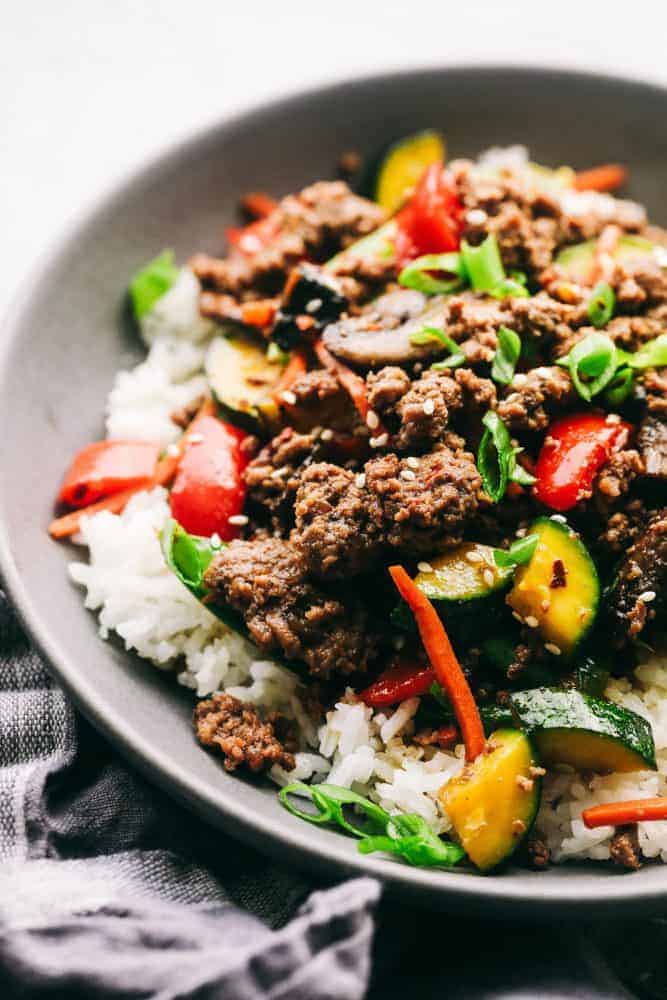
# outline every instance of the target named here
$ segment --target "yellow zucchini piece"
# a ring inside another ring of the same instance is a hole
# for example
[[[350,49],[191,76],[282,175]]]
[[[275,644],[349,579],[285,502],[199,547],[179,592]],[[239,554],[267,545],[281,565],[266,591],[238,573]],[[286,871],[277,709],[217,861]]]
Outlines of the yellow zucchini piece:
[[[489,871],[511,856],[531,828],[539,807],[541,791],[540,777],[533,770],[537,765],[537,757],[530,739],[521,730],[501,729],[492,734],[487,742],[487,750],[442,788],[439,794],[440,801],[451,821],[461,844],[472,861],[483,872]]]
[[[258,338],[241,332],[228,335],[220,336],[212,341],[205,360],[205,370],[214,395],[230,420],[255,432],[265,431],[277,424],[279,413],[271,392],[283,372],[283,363],[271,362],[267,359],[265,344]]]
[[[426,130],[402,139],[391,146],[383,159],[378,172],[376,184],[375,199],[390,215],[396,212],[402,204],[407,194],[417,183],[428,166],[439,161],[444,163],[446,156],[445,139],[438,131]]]
[[[544,639],[566,656],[570,655],[588,632],[596,616],[600,595],[600,587],[596,568],[585,546],[577,534],[562,521],[544,517],[539,519],[529,528],[530,533],[539,535],[537,544],[530,562],[517,568],[514,585],[507,597],[507,602],[527,624],[538,627]]]

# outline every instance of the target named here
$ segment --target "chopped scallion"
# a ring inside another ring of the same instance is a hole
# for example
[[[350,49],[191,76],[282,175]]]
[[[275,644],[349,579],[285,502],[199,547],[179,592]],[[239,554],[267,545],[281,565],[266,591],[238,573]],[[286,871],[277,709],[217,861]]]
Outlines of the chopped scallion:
[[[619,355],[613,341],[605,334],[594,332],[589,334],[576,344],[566,356],[558,360],[557,364],[568,369],[576,390],[583,399],[589,401],[609,385],[615,374],[619,364]]]
[[[502,325],[498,328],[497,338],[498,342],[492,365],[491,376],[496,383],[507,386],[512,381],[517,363],[521,352],[521,340],[517,333],[509,328]]]
[[[411,343],[417,346],[426,344],[433,341],[438,341],[444,345],[450,353],[449,357],[439,362],[434,363],[430,368],[437,370],[452,369],[465,364],[465,357],[458,344],[441,330],[439,328],[427,326],[412,334],[410,338]]]
[[[513,542],[511,546],[507,550],[499,549],[494,549],[494,561],[498,566],[503,568],[526,563],[531,559],[536,547],[539,537],[535,534],[530,534]]]
[[[146,265],[132,278],[129,288],[135,319],[140,320],[152,309],[155,304],[175,283],[178,277],[179,269],[175,266],[173,250],[165,250]]]
[[[616,299],[615,293],[608,283],[604,282],[599,282],[594,288],[589,299],[587,307],[587,315],[593,325],[597,328],[601,328],[607,325],[613,315]]]
[[[406,266],[399,275],[398,280],[402,286],[420,291],[427,295],[444,294],[449,294],[461,288],[465,278],[465,272],[460,253],[446,253],[421,256]],[[442,280],[434,277],[432,272],[452,276]]]

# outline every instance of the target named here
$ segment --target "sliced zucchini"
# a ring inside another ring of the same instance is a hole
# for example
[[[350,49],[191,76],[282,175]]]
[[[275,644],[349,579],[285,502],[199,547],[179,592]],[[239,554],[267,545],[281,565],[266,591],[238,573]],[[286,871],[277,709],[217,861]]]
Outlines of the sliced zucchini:
[[[549,517],[543,517],[536,520],[528,531],[538,535],[538,541],[531,560],[516,569],[514,585],[507,597],[507,602],[527,624],[538,627],[544,639],[566,656],[570,656],[588,633],[596,617],[600,595],[599,579],[592,559],[581,539],[567,524]]]
[[[436,130],[426,130],[403,138],[390,146],[381,161],[376,178],[374,198],[390,214],[396,212],[402,204],[408,192],[418,181],[428,166],[439,161],[444,162],[446,157],[446,149],[444,137]]]
[[[655,749],[651,726],[646,720],[632,711],[607,700],[592,697],[574,689],[540,688],[513,693],[510,698],[510,705],[518,725],[532,737],[545,764],[567,764],[579,770],[622,772],[656,769]]]
[[[278,422],[278,407],[271,393],[283,370],[283,365],[278,361],[268,361],[265,345],[257,337],[241,332],[235,333],[217,337],[210,344],[205,361],[205,371],[215,397],[231,421],[255,433],[266,432]]]
[[[592,240],[563,249],[558,255],[555,262],[565,273],[570,279],[580,282],[586,282],[590,275],[594,259],[597,240]],[[653,256],[655,251],[655,245],[650,241],[640,236],[628,235],[622,235],[619,240],[617,247],[612,256],[619,262],[627,262]]]
[[[433,603],[444,621],[459,638],[472,635],[487,627],[491,622],[496,623],[503,610],[503,601],[498,599],[510,586],[514,568],[496,566],[493,557],[493,547],[467,541],[429,560],[430,571],[419,571],[414,579],[419,587]],[[411,629],[415,626],[412,615],[405,604],[399,604],[392,615],[392,622],[399,627]]]
[[[491,735],[485,752],[441,789],[439,798],[452,823],[463,848],[474,863],[483,872],[490,871],[511,856],[529,831],[534,821],[540,804],[541,788],[540,778],[532,770],[538,763],[533,745],[526,734],[516,729],[500,729]]]

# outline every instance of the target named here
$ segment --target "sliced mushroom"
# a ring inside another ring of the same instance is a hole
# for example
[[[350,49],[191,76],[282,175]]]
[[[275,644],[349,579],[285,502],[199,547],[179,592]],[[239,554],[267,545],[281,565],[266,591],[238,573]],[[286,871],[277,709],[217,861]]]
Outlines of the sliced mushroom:
[[[645,467],[647,476],[660,479],[667,479],[667,423],[652,417],[646,417],[641,423],[638,436],[638,445]]]
[[[358,317],[343,320],[326,328],[323,335],[323,341],[328,350],[346,363],[365,368],[372,368],[387,365],[403,365],[440,356],[446,352],[444,345],[435,339],[424,344],[413,344],[411,337],[428,325],[442,328],[448,311],[447,301],[443,298],[431,301],[428,309],[417,316],[397,324],[396,314],[389,311],[382,313],[376,307],[382,300],[375,304],[373,310]]]

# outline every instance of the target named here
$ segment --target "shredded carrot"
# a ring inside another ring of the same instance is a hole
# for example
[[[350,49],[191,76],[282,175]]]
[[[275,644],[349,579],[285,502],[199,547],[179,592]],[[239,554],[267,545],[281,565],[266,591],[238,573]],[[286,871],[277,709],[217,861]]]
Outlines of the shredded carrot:
[[[263,191],[246,193],[242,198],[241,203],[244,211],[254,219],[263,219],[270,215],[277,208],[277,202],[270,196]]]
[[[332,355],[319,339],[314,345],[314,350],[318,359],[324,368],[332,372],[349,395],[361,418],[366,423],[370,408],[368,401],[365,381],[358,375]],[[383,433],[383,429],[379,424],[374,431],[376,436]]]
[[[623,186],[627,182],[628,172],[624,166],[617,164],[608,164],[582,171],[576,172],[573,184],[574,188],[579,191],[590,190],[601,192],[613,191]]]
[[[613,223],[604,227],[596,243],[593,262],[589,278],[590,282],[594,284],[600,281],[608,281],[612,278],[615,268],[614,254],[617,248],[622,233],[620,228]]]
[[[241,319],[244,324],[260,328],[268,327],[272,323],[277,311],[277,305],[275,300],[271,299],[264,299],[260,300],[247,302],[241,305]]]
[[[53,520],[50,524],[48,530],[52,538],[59,539],[70,537],[79,531],[82,518],[92,516],[102,511],[108,511],[115,514],[121,513],[132,497],[142,490],[149,489],[159,485],[166,486],[174,478],[194,424],[199,417],[215,415],[216,409],[214,401],[208,396],[199,408],[196,415],[185,432],[177,443],[177,452],[173,455],[166,455],[157,461],[152,478],[131,488],[112,495],[97,502]]]
[[[450,699],[462,736],[466,751],[466,761],[474,761],[485,747],[485,735],[479,712],[470,688],[454,652],[443,624],[431,602],[409,576],[402,566],[396,565],[389,568],[390,575],[401,597],[405,600],[413,614],[426,652],[438,680]]]
[[[307,371],[308,364],[305,350],[298,348],[292,351],[291,356],[272,392],[273,399],[279,405],[285,405],[285,401],[282,394],[289,390],[299,377]]]
[[[583,811],[582,818],[586,827],[590,829],[603,826],[619,826],[639,822],[663,820],[667,819],[667,797],[658,797],[635,800],[621,801],[603,804],[589,808]]]
[[[79,531],[82,518],[90,516],[106,510],[112,513],[120,513],[132,497],[138,492],[152,485],[152,480],[147,480],[146,482],[115,494],[65,515],[52,521],[49,526],[49,534],[56,540],[74,535]]]

